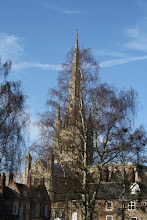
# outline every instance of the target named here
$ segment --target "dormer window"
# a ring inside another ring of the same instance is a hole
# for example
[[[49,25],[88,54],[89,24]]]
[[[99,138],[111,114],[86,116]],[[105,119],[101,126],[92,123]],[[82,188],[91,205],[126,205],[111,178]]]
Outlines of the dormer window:
[[[140,188],[138,184],[136,183],[134,183],[130,186],[131,194],[139,194],[140,192]]]
[[[113,202],[109,201],[107,201],[106,204],[106,211],[112,211],[113,207]]]

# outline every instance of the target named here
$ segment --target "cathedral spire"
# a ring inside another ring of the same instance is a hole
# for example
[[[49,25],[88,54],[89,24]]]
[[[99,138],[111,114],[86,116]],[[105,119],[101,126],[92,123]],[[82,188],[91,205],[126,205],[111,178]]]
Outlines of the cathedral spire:
[[[81,92],[81,88],[82,84],[81,79],[80,60],[79,50],[78,43],[78,33],[76,33],[76,39],[74,51],[72,66],[71,76],[69,92],[67,108],[65,119],[65,127],[67,123],[67,116],[68,118],[70,114],[70,117],[75,117],[75,113],[77,114],[79,112],[81,104],[81,96],[82,98]]]
[[[76,39],[75,46],[75,50],[78,50],[78,33],[76,33]]]

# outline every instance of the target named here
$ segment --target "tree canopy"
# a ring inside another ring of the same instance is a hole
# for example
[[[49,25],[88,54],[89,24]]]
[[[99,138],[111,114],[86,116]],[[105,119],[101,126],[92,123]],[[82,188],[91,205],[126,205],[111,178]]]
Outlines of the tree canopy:
[[[21,82],[7,81],[7,77],[10,71],[11,67],[11,61],[7,61],[3,64],[1,64],[0,69],[1,78],[0,91],[0,171],[3,170],[8,170],[12,172],[16,171],[19,166],[21,162],[22,158],[23,147],[25,146],[24,138],[24,134],[23,132],[26,127],[28,120],[28,115],[26,112],[26,105],[25,103],[26,97],[23,93],[21,86]]]

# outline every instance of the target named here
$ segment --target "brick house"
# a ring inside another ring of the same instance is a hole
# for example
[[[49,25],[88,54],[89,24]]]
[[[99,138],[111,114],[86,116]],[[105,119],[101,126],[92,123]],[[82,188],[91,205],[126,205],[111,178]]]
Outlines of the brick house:
[[[3,174],[1,178],[0,197],[0,219],[25,220],[36,219],[45,220],[50,219],[50,199],[46,189],[43,182],[43,180],[41,184],[32,186],[30,180],[31,177],[29,177],[27,185],[23,184],[17,183],[13,180],[13,175],[9,175],[9,179],[8,186],[5,185],[5,174]]]

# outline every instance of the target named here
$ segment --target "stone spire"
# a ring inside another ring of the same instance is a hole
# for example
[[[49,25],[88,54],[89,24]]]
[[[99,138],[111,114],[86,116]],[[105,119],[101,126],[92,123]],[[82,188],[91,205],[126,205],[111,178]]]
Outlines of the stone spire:
[[[78,35],[76,32],[76,39],[74,52],[73,59],[71,75],[70,85],[69,92],[67,108],[66,112],[65,121],[65,128],[69,122],[69,116],[72,120],[73,116],[74,118],[76,117],[77,119],[77,115],[80,109],[81,103],[81,88],[82,84],[81,79],[80,60],[79,54],[78,41]]]

